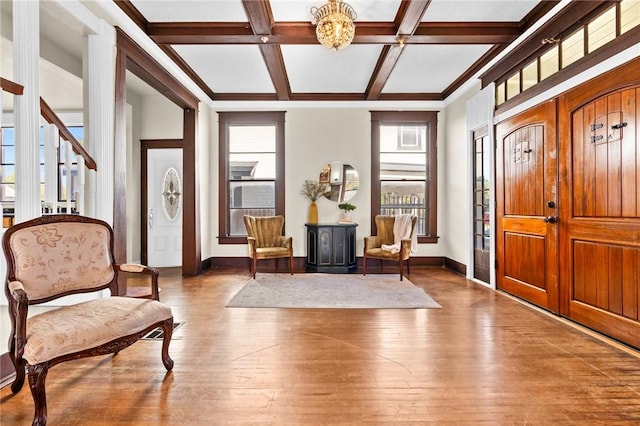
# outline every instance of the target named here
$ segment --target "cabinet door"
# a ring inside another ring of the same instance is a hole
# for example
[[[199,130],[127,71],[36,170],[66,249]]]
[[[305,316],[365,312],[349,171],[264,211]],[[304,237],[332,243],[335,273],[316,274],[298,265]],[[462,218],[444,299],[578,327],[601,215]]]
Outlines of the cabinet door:
[[[333,242],[332,233],[332,229],[328,227],[322,227],[318,229],[319,246],[318,251],[318,261],[317,266],[330,266],[332,263],[332,246]]]
[[[345,227],[338,227],[333,229],[333,246],[334,266],[342,266],[346,265],[347,261],[347,243],[346,239],[347,235]]]

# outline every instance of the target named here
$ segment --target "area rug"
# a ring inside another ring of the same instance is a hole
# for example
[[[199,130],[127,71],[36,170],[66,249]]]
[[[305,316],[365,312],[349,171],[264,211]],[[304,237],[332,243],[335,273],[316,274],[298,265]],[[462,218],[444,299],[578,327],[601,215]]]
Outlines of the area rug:
[[[228,302],[227,307],[261,308],[292,308],[355,309],[388,309],[442,308],[442,307],[422,290],[414,285],[407,279],[400,281],[397,274],[382,275],[378,274],[371,275],[306,273],[293,275],[287,274],[272,274],[260,273],[253,279],[249,279],[243,288]]]

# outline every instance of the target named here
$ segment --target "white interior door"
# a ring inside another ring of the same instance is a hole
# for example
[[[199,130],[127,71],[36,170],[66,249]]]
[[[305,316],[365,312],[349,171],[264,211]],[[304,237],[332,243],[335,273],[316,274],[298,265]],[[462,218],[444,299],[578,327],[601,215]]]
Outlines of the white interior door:
[[[147,224],[147,253],[149,266],[159,267],[182,266],[182,222],[183,188],[182,149],[149,149],[147,155],[147,194],[148,199]]]

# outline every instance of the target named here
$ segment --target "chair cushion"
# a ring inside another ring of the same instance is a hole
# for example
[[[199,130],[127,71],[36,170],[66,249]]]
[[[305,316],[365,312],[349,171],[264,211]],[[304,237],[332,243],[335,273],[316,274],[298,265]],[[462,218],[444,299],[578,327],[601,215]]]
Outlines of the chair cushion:
[[[114,296],[59,308],[30,317],[27,321],[27,339],[23,357],[29,364],[33,365],[65,355],[83,351],[102,345],[118,338],[134,334],[143,330],[154,324],[172,318],[171,308],[155,300],[120,297]]]
[[[373,248],[366,251],[366,256],[368,257],[382,259],[399,260],[400,254],[399,252],[394,253],[390,251],[379,248]]]
[[[262,248],[256,248],[256,257],[260,259],[271,258],[285,257],[290,255],[290,251],[288,248],[278,247],[266,247]]]

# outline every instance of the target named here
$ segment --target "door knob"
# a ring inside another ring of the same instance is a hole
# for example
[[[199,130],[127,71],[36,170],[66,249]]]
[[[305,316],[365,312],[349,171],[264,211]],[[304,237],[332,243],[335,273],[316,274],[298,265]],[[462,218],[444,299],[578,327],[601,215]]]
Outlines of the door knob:
[[[547,217],[546,217],[542,220],[546,223],[550,223],[553,224],[558,222],[558,218],[554,216],[549,216]]]

